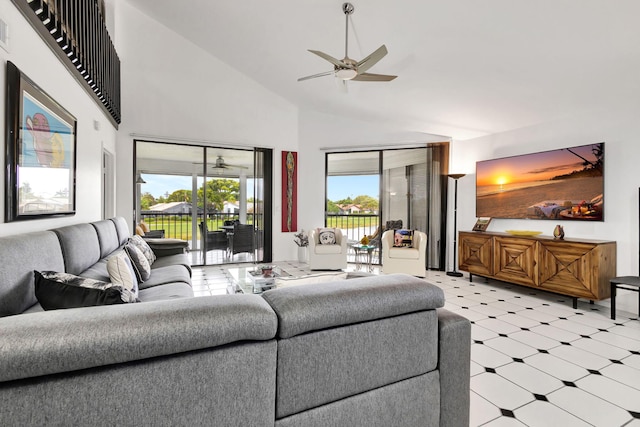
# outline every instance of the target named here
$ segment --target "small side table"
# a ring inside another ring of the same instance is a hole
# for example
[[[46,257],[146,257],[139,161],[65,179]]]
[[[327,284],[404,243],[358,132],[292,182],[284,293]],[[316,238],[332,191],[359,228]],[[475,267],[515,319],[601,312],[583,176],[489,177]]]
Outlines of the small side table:
[[[362,257],[366,254],[366,258],[367,272],[373,272],[372,259],[373,250],[377,249],[377,246],[373,245],[354,244],[352,247],[355,252],[356,270],[360,271],[363,265],[363,261]]]
[[[636,276],[623,276],[610,279],[611,295],[611,319],[616,320],[616,297],[617,289],[623,289],[633,291],[639,293],[639,314],[640,312],[640,277]]]

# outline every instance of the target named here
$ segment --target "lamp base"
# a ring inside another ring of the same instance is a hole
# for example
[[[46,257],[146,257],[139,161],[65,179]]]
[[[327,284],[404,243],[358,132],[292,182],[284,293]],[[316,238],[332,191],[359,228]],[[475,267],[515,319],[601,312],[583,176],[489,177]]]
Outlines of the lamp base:
[[[456,271],[450,271],[446,272],[447,277],[448,276],[459,277],[463,277],[463,273]]]

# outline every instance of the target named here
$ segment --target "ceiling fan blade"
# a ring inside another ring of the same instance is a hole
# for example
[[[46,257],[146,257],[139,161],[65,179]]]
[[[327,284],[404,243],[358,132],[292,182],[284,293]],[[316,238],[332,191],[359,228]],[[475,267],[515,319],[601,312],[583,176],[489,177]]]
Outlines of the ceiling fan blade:
[[[360,74],[366,71],[374,65],[385,56],[388,52],[386,47],[387,46],[383,45],[368,56],[363,59],[356,64],[358,70]]]
[[[353,68],[348,65],[344,63],[344,62],[333,57],[320,51],[314,50],[310,50],[308,51],[317,55],[331,63],[336,66],[340,68]]]
[[[329,71],[312,75],[299,78],[298,81],[302,81],[310,79],[324,76],[329,75],[331,75],[335,73],[335,71],[331,70],[333,71]]]
[[[392,75],[373,74],[369,73],[362,73],[353,78],[352,80],[357,81],[389,81],[394,80],[398,76]]]

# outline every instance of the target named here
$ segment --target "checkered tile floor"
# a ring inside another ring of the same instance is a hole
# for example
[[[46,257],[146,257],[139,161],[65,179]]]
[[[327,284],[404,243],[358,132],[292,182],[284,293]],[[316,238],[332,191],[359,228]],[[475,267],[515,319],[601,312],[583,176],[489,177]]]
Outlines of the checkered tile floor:
[[[446,308],[467,317],[472,323],[471,382],[471,426],[640,426],[640,322],[636,315],[619,310],[615,321],[609,318],[609,306],[598,303],[593,304],[580,300],[577,310],[572,308],[570,298],[509,284],[476,278],[470,283],[466,274],[463,278],[448,277],[444,272],[428,271],[426,280],[442,288],[446,296]],[[194,268],[194,292],[198,295],[224,294],[230,278],[226,270],[228,266]],[[306,265],[295,262],[277,263],[292,275],[309,274]]]

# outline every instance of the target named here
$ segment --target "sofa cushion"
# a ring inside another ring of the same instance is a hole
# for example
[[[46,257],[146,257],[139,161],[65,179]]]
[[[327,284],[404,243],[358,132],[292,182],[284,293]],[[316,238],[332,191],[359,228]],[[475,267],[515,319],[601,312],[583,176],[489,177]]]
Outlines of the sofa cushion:
[[[138,247],[129,242],[124,246],[124,250],[129,257],[131,261],[137,276],[139,282],[144,282],[150,278],[151,270],[148,260],[142,252]]]
[[[137,247],[143,254],[147,259],[150,265],[152,265],[156,259],[156,256],[147,242],[140,236],[134,234],[129,240],[129,242]]]
[[[152,276],[155,269],[168,266],[175,265],[181,265],[185,267],[188,271],[190,275],[192,270],[190,264],[189,259],[189,255],[185,253],[181,253],[179,254],[170,255],[162,256],[158,257],[151,267],[152,271]]]
[[[169,283],[174,283],[179,282],[184,283],[190,286],[191,282],[190,270],[182,265],[168,265],[170,266],[161,267],[153,269],[151,276],[147,281],[139,283],[139,289],[144,289]]]
[[[119,252],[111,257],[107,260],[107,269],[109,274],[110,280],[112,284],[119,285],[131,291],[137,299],[138,295],[138,283],[135,271],[128,256],[123,252]]]
[[[366,277],[326,283],[321,286],[295,286],[266,291],[262,295],[277,313],[279,320],[279,337],[286,338],[316,330],[388,317],[424,310],[439,308],[444,306],[444,295],[443,290],[423,280],[404,274],[390,274],[390,275]]]
[[[102,220],[100,221],[92,222],[91,224],[96,230],[98,236],[101,253],[99,257],[104,258],[120,247],[118,235],[114,222],[110,220]]]
[[[156,286],[143,289],[139,291],[139,299],[141,302],[162,301],[172,299],[193,297],[194,295],[193,290],[189,284],[182,282],[176,282],[174,283],[166,283],[161,286]]]
[[[60,271],[64,270],[64,262],[59,241],[55,233],[47,231],[28,233],[0,238],[0,259],[2,263],[0,270],[0,317],[18,314],[37,303],[34,291],[34,270],[51,270]]]
[[[95,306],[127,303],[137,301],[132,292],[118,285],[85,278],[66,273],[46,271],[40,272],[34,270],[35,280],[35,295],[43,309],[48,310]]]
[[[127,241],[130,236],[129,232],[129,228],[126,221],[123,217],[115,217],[110,219],[114,224],[116,228],[120,246],[121,245],[124,245]]]
[[[400,259],[410,259],[415,260],[419,259],[420,255],[419,250],[414,248],[398,247],[394,247],[389,249],[389,258]]]
[[[413,230],[401,229],[396,229],[394,232],[394,242],[393,247],[400,247],[409,248],[413,247],[413,237],[414,233]]]
[[[77,275],[83,271],[90,267],[101,259],[101,250],[97,232],[95,228],[90,224],[84,223],[58,228],[53,230],[58,236],[65,263],[65,272]]]
[[[324,244],[322,245],[318,245],[314,247],[314,250],[316,254],[340,254],[342,251],[342,246],[338,244]]]

